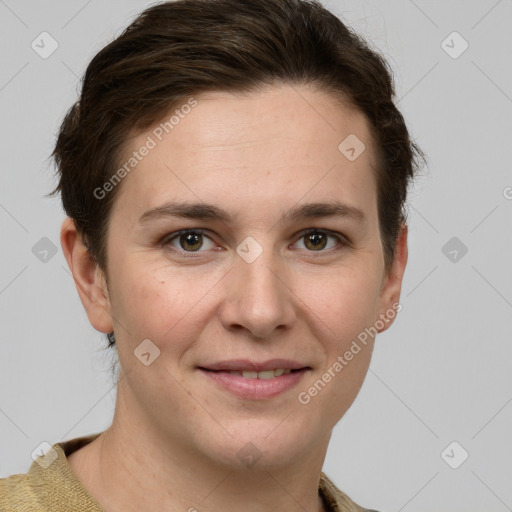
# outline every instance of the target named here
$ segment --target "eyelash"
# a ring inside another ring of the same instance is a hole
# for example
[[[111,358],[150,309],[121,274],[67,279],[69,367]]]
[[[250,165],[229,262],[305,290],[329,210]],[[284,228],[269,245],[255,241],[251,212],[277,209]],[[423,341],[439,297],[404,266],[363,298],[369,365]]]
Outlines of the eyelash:
[[[312,255],[316,256],[315,253],[319,256],[342,250],[350,245],[349,240],[342,234],[318,228],[310,228],[300,233],[297,240],[299,240],[311,234],[316,233],[337,239],[338,246],[327,250],[313,251],[305,250]],[[213,242],[206,234],[209,231],[197,227],[197,229],[187,229],[167,234],[161,239],[160,243],[162,247],[168,247],[173,240],[177,239],[180,235],[193,233],[206,235]],[[181,249],[177,249],[173,247],[171,250],[180,253],[186,257],[199,257],[199,254],[206,251],[188,251]]]

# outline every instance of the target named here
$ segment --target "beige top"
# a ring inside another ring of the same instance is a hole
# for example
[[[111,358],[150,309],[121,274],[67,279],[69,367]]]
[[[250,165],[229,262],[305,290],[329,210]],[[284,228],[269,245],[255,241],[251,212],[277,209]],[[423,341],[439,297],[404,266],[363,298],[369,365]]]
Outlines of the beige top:
[[[105,512],[88,492],[72,470],[67,459],[72,452],[91,442],[103,432],[81,437],[54,444],[45,456],[40,456],[31,465],[26,474],[16,474],[0,480],[0,512]],[[332,481],[322,471],[320,480],[319,491],[328,512],[377,512],[362,508],[356,504],[336,487]],[[51,458],[56,456],[55,461]]]

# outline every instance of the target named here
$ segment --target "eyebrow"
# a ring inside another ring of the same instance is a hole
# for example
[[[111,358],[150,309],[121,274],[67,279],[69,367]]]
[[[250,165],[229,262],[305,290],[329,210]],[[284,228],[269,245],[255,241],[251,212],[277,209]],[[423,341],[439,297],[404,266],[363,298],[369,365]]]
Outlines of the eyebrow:
[[[202,203],[176,202],[168,202],[145,211],[139,219],[139,224],[145,224],[153,220],[162,218],[173,217],[202,220],[215,220],[227,223],[233,222],[231,215],[227,211],[212,204]],[[288,211],[282,213],[281,222],[298,221],[305,219],[317,218],[336,217],[346,218],[361,223],[367,224],[367,218],[361,209],[337,201],[332,202],[319,202],[303,204]]]

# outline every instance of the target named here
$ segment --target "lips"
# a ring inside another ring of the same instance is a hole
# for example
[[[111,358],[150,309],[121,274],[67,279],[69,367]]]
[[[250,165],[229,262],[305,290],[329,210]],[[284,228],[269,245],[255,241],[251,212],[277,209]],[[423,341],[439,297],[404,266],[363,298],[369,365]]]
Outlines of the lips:
[[[261,372],[249,372],[234,370],[214,370],[202,368],[198,368],[198,371],[218,388],[245,400],[265,400],[270,399],[288,391],[295,387],[303,379],[305,375],[311,369],[308,367],[303,367],[299,369],[288,369],[280,375],[276,375],[275,370],[264,370]]]
[[[310,369],[310,367],[298,361],[286,359],[273,359],[262,362],[258,362],[249,360],[233,360],[223,361],[215,363],[202,365],[199,368],[204,370],[228,372],[236,372],[240,374],[243,372],[259,373],[278,370],[284,370],[285,372],[303,369]]]
[[[224,361],[198,366],[198,370],[210,381],[221,389],[226,390],[240,398],[248,400],[263,400],[272,398],[298,385],[304,376],[312,368],[296,360],[284,359],[271,359],[266,361],[242,360],[238,359]]]
[[[252,371],[245,371],[229,370],[229,375],[238,375],[243,377],[247,379],[269,379],[280,376],[284,374],[288,374],[294,371],[299,371],[295,370],[279,368],[280,369],[265,370],[260,372]]]

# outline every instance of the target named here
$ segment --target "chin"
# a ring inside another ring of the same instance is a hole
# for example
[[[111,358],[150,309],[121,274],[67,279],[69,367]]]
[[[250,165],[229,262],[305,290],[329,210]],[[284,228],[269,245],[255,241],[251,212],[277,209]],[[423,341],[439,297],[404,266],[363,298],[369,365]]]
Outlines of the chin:
[[[279,467],[289,467],[310,452],[317,439],[325,437],[321,435],[315,436],[312,430],[305,424],[293,420],[294,413],[283,412],[271,418],[243,420],[224,425],[231,435],[222,429],[224,433],[222,440],[217,444],[215,452],[212,456],[216,463],[225,466],[231,470],[252,469],[275,469]]]

